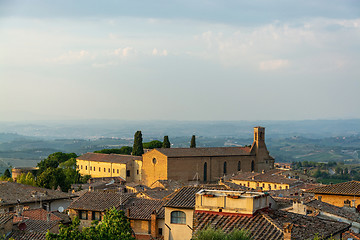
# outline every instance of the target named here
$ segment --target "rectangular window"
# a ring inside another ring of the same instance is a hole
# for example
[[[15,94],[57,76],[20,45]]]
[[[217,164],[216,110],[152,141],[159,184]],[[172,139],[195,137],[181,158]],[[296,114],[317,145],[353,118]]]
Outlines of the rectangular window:
[[[158,233],[161,237],[163,234],[163,229],[161,228],[158,229]]]
[[[137,175],[139,175],[139,170],[137,170]],[[161,229],[161,228],[160,228]],[[162,231],[162,230],[161,231]]]
[[[127,170],[126,172],[126,176],[129,177],[130,177],[130,170]]]
[[[83,165],[81,165],[81,169],[83,169]]]
[[[119,169],[117,169],[117,174],[119,174]]]
[[[113,169],[113,173],[115,173],[115,169]]]
[[[85,170],[87,170],[87,166],[85,166]]]
[[[83,220],[87,220],[88,215],[87,212],[88,211],[79,211],[79,219]]]
[[[92,166],[90,166],[90,171],[92,171]]]
[[[104,168],[104,172],[106,172],[106,168]]]
[[[110,168],[108,168],[108,172],[110,173]]]
[[[92,214],[92,220],[96,220],[101,221],[101,212],[99,212],[93,211]]]
[[[99,166],[99,172],[101,172],[101,168]]]

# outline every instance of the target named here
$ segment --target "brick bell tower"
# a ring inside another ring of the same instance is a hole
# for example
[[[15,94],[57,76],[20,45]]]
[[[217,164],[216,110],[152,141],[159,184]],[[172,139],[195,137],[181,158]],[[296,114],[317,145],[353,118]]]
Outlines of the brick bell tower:
[[[274,168],[274,164],[275,160],[273,157],[271,157],[267,149],[265,142],[265,129],[264,127],[256,126],[258,127],[254,127],[254,141],[251,148],[251,153],[256,155],[255,156],[255,162],[254,171],[256,172],[260,172],[264,170],[266,171]]]

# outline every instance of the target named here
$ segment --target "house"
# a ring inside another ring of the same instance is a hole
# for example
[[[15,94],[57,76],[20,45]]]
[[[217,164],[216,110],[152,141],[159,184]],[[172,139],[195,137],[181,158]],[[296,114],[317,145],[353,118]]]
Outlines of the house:
[[[343,207],[345,205],[349,205],[356,208],[360,209],[360,181],[351,181],[347,182],[335,184],[332,184],[311,189],[306,190],[305,192],[314,194],[317,199],[339,207]]]
[[[132,194],[127,194],[112,192],[89,191],[84,194],[74,201],[69,207],[69,214],[71,218],[79,217],[80,221],[80,228],[91,226],[92,221],[97,220],[101,221],[106,212],[106,210],[114,207],[119,210],[123,210],[128,218],[136,239],[152,239],[161,238],[163,234],[164,224],[164,208],[163,210],[164,201],[151,199],[137,198]]]
[[[149,186],[159,180],[172,180],[181,181],[187,183],[194,180],[199,180],[203,182],[215,182],[225,175],[236,173],[239,171],[250,172],[260,172],[264,170],[269,170],[274,168],[274,158],[270,156],[265,143],[265,128],[261,127],[254,127],[254,141],[251,147],[223,147],[201,148],[157,148],[143,154],[142,173],[142,180],[144,184]]]
[[[196,194],[196,199],[193,223],[194,236],[200,231],[209,227],[222,230],[227,233],[237,229],[248,230],[253,240],[269,240],[312,239],[318,234],[323,240],[332,237],[336,239],[341,239],[341,234],[348,230],[350,226],[348,224],[301,215],[278,210],[272,210],[267,207],[269,194],[258,192],[225,191],[213,190],[202,190]]]
[[[341,207],[335,206],[319,200],[314,199],[308,202],[300,201],[293,201],[293,206],[287,210],[287,211],[304,215],[311,216],[316,216],[320,218],[343,222],[347,223],[351,225],[351,230],[356,233],[360,233],[360,215],[355,208],[347,207]]]
[[[192,235],[193,223],[193,217],[195,206],[195,194],[202,189],[198,187],[183,187],[173,194],[171,199],[164,205],[165,211],[165,223],[164,239],[171,240],[187,240],[191,239]]]
[[[89,153],[86,153],[76,158],[76,165],[78,170],[81,175],[90,175],[94,178],[113,177],[120,177],[126,180],[126,182],[141,182],[141,174],[142,158],[138,156],[115,154]]]
[[[76,196],[72,194],[66,193],[60,191],[47,189],[13,182],[0,181],[0,213],[13,212],[18,208],[26,207],[31,209],[34,208],[43,208],[49,211],[55,211],[61,208],[65,209],[69,206],[72,201]]]
[[[260,189],[264,191],[275,190],[289,189],[297,185],[299,185],[303,182],[293,178],[289,178],[282,174],[284,170],[274,169],[268,171],[264,171],[260,173],[252,172],[240,172],[230,178],[230,181],[239,185],[245,186],[254,189]]]

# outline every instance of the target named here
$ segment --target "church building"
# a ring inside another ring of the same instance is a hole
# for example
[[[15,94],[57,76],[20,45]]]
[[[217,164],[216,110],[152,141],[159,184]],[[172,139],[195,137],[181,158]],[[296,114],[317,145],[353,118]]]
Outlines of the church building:
[[[172,180],[188,182],[197,180],[203,182],[215,182],[225,175],[236,173],[240,171],[247,172],[260,172],[269,170],[274,168],[274,158],[270,156],[265,143],[265,127],[254,127],[254,141],[251,147],[222,147],[200,148],[157,148],[143,154],[142,171],[142,183],[149,186],[157,180]]]

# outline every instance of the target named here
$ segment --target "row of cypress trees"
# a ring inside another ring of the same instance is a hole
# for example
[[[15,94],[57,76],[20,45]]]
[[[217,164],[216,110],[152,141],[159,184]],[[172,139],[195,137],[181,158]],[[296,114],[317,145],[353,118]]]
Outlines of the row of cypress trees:
[[[141,131],[137,131],[134,136],[134,142],[133,146],[132,155],[137,156],[141,156],[144,152],[142,140],[143,142],[143,140]],[[162,148],[170,148],[171,146],[168,136],[164,136],[163,145],[162,143]],[[196,146],[195,135],[193,135],[191,139],[190,146],[190,148],[196,148]]]

